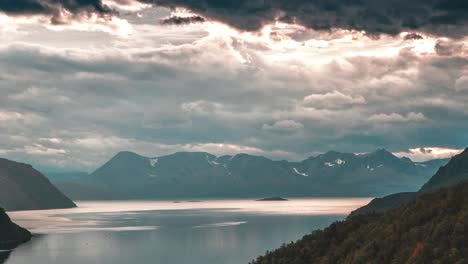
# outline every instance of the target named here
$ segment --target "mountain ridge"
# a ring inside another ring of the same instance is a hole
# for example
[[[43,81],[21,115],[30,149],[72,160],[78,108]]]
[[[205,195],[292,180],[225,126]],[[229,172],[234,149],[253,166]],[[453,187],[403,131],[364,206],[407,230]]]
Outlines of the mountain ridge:
[[[455,156],[444,166],[440,167],[434,175],[416,192],[398,193],[393,194],[372,200],[369,204],[355,210],[350,214],[351,216],[375,212],[380,212],[399,207],[399,206],[412,200],[425,193],[435,191],[441,188],[446,187],[468,180],[468,147],[463,152]]]
[[[72,183],[123,194],[134,199],[172,197],[202,198],[215,197],[227,197],[312,196],[374,196],[400,191],[413,191],[424,182],[445,160],[428,163],[416,163],[406,158],[399,158],[384,149],[364,155],[332,151],[296,162],[281,160],[273,160],[263,156],[258,156],[242,153],[231,155],[217,156],[204,152],[177,152],[169,155],[157,157],[147,157],[128,151],[121,151],[93,172]]]

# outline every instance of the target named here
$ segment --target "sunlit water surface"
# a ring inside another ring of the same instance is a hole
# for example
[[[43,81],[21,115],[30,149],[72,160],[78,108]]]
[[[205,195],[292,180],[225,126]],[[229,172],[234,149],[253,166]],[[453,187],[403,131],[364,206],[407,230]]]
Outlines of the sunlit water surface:
[[[16,222],[32,231],[35,235],[32,241],[0,256],[0,263],[13,264],[126,264],[130,263],[141,264],[149,263],[156,264],[245,264],[260,254],[278,247],[283,243],[296,240],[315,229],[322,228],[337,220],[343,219],[349,212],[369,202],[368,198],[349,198],[347,199],[295,199],[288,201],[275,201],[261,202],[248,200],[172,201],[78,202],[79,208],[58,210],[14,212],[10,214]]]

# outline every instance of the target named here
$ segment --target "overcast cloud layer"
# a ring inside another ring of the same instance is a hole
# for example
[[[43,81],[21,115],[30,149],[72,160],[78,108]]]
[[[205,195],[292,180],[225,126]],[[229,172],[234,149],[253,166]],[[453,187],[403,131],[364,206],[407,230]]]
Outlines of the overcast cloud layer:
[[[207,151],[218,155],[242,152],[296,160],[328,150],[364,152],[384,147],[398,154],[420,160],[450,156],[468,145],[468,57],[466,29],[466,6],[463,1],[418,1],[393,3],[394,12],[382,13],[389,4],[366,1],[268,1],[268,6],[261,1],[157,1],[161,5],[179,8],[171,9],[141,4],[135,1],[1,1],[0,26],[0,156],[44,166],[91,170],[120,150],[132,150],[148,156],[157,156],[179,151]],[[53,18],[58,23],[42,23]],[[389,33],[376,38],[375,33]]]

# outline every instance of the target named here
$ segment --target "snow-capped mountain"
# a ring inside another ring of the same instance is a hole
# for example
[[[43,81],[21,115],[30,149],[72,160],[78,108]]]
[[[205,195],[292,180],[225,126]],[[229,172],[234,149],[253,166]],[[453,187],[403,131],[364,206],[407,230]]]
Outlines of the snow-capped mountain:
[[[130,152],[121,152],[91,174],[76,181],[82,185],[123,194],[127,197],[135,198],[186,197],[258,197],[275,195],[292,196],[377,196],[399,191],[413,191],[429,178],[447,160],[441,160],[422,163],[416,163],[407,158],[399,158],[387,151],[382,149],[371,153],[358,155],[351,153],[343,153],[332,151],[299,162],[277,161],[264,157],[245,154],[218,157],[209,153],[197,152],[182,152],[160,157],[146,157]]]

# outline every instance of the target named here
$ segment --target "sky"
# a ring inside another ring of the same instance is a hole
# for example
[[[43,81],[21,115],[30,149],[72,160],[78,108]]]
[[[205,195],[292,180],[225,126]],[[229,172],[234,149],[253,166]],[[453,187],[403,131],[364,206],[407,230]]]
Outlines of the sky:
[[[468,2],[463,0],[417,0],[413,1],[387,0],[249,0],[0,0],[0,156],[41,166],[71,170],[92,170],[120,151],[129,150],[148,156],[158,156],[180,151],[206,151],[217,155],[247,153],[278,159],[299,160],[331,150],[359,153],[385,148],[400,156],[407,156],[417,161],[448,157],[468,147]]]

